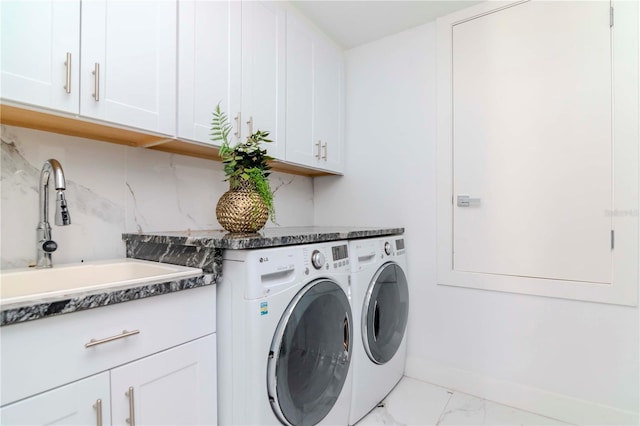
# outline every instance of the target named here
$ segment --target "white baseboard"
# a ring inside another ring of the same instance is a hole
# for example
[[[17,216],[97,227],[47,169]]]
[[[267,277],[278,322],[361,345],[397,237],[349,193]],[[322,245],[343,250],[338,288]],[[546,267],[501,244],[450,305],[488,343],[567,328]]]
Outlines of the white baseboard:
[[[458,391],[509,406],[574,424],[583,425],[640,425],[640,414],[590,402],[536,388],[531,387],[496,379],[469,371],[450,367],[428,359],[413,357],[407,357],[405,372],[406,376],[444,387],[451,390]]]

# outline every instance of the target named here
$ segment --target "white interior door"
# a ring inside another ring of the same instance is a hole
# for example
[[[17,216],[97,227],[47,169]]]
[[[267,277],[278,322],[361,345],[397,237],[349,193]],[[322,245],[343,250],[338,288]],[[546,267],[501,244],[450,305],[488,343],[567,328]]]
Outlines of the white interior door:
[[[453,269],[460,271],[605,283],[611,283],[611,219],[606,213],[612,206],[611,39],[609,21],[609,2],[541,2],[519,4],[455,25],[453,31],[453,259]],[[457,195],[468,195],[473,199],[468,207],[457,206]]]

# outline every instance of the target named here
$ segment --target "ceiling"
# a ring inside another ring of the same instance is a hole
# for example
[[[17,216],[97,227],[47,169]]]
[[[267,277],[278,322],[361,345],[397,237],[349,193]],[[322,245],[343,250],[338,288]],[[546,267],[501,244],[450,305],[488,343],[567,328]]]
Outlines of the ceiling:
[[[290,2],[336,42],[346,49],[352,48],[425,23],[455,11],[481,2],[479,1],[436,0],[393,1],[361,0],[332,1],[310,0],[295,0]]]

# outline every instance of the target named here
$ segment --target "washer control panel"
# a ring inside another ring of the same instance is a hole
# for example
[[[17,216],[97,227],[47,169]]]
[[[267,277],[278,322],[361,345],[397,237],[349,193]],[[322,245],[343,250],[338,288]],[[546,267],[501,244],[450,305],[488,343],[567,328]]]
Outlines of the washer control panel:
[[[324,254],[318,250],[314,250],[312,253],[311,257],[311,261],[312,265],[316,270],[320,270],[325,264],[326,260]]]
[[[308,276],[314,273],[331,272],[350,272],[348,245],[346,242],[336,242],[331,243],[314,244],[307,247],[303,247],[304,273]]]
[[[395,238],[391,241],[385,241],[382,245],[382,249],[383,253],[380,258],[384,258],[385,255],[394,257],[406,254],[405,253],[405,247],[404,238]]]
[[[391,255],[392,251],[391,245],[388,241],[384,243],[384,251],[386,255]]]

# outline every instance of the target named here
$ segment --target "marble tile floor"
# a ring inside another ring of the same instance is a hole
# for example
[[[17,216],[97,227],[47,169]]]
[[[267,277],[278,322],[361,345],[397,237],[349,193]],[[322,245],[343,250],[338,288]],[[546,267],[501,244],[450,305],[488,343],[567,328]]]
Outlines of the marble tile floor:
[[[567,423],[486,400],[407,377],[404,377],[382,403],[356,424],[357,426],[380,425],[532,425],[566,425]]]

